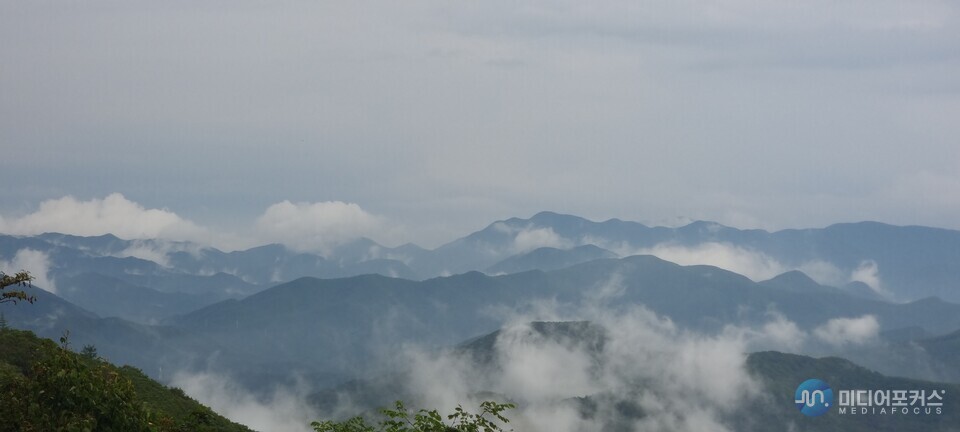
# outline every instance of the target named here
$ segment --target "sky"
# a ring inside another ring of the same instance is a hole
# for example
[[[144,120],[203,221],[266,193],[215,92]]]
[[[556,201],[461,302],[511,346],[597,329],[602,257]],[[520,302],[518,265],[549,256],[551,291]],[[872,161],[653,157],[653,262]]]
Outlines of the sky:
[[[668,226],[702,218],[741,228],[800,228],[863,220],[960,228],[960,3],[948,1],[816,0],[806,2],[732,1],[420,1],[91,1],[0,0],[0,233],[29,234],[54,229],[87,235],[105,232],[208,241],[223,247],[296,238],[306,232],[345,237],[367,236],[390,246],[410,241],[432,248],[497,220],[549,210],[600,220],[615,218]]]

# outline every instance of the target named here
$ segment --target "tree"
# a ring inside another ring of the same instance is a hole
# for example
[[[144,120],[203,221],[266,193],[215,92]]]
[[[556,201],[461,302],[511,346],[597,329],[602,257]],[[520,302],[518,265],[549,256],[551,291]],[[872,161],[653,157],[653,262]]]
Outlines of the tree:
[[[40,360],[34,363],[26,376],[16,378],[0,388],[0,431],[58,431],[151,432],[160,428],[154,426],[158,419],[138,402],[131,382],[105,363],[92,362],[70,351],[66,334],[59,348],[46,349]]]
[[[92,360],[100,359],[95,345],[89,344],[88,345],[84,345],[80,353],[82,357]]]
[[[407,410],[401,401],[397,401],[394,409],[381,409],[380,414],[384,417],[376,427],[367,423],[364,417],[358,416],[341,422],[325,421],[310,423],[316,432],[505,432],[499,425],[509,423],[508,419],[502,415],[503,411],[515,408],[514,404],[489,401],[482,402],[480,406],[481,411],[478,415],[467,411],[458,405],[453,413],[446,416],[446,423],[437,410],[429,410],[421,409],[413,414]]]
[[[25,271],[20,271],[11,276],[0,271],[0,303],[24,301],[31,303],[35,302],[35,297],[27,295],[26,292],[21,290],[3,292],[6,288],[11,286],[28,287],[32,286],[31,281],[35,278]]]

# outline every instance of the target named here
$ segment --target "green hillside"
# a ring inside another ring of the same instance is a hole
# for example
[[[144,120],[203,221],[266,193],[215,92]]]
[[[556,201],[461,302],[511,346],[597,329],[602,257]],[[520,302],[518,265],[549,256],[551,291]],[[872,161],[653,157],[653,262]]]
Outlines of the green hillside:
[[[46,339],[39,338],[29,331],[0,328],[0,407],[0,431],[41,431],[60,430],[64,431],[237,432],[251,432],[248,428],[230,421],[185,395],[181,390],[164,386],[150,379],[137,369],[128,366],[118,367],[98,358],[91,351],[83,355],[75,353]]]

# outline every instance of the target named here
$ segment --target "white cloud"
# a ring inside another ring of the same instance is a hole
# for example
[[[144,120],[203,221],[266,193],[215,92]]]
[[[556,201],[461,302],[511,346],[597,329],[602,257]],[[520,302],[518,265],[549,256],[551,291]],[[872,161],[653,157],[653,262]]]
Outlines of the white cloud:
[[[852,271],[849,280],[851,282],[861,282],[867,285],[875,292],[882,297],[887,298],[891,298],[892,294],[883,288],[880,277],[878,264],[872,260],[865,260],[860,263],[858,267]]]
[[[167,255],[167,251],[145,245],[131,245],[131,246],[122,251],[117,254],[118,257],[133,257],[146,260],[151,261],[165,267],[169,267],[169,259]]]
[[[771,319],[758,328],[729,325],[724,328],[724,334],[744,340],[750,351],[774,350],[792,352],[800,352],[808,339],[808,334],[793,322],[788,319],[781,313],[777,311],[771,311],[767,314]]]
[[[152,239],[195,242],[228,250],[241,249],[264,243],[280,243],[301,251],[327,251],[339,244],[362,237],[393,240],[398,236],[398,228],[388,225],[383,218],[370,214],[356,204],[336,201],[311,203],[283,201],[270,206],[256,220],[252,234],[247,238],[228,233],[214,232],[165,209],[148,209],[116,192],[102,199],[95,198],[84,202],[71,196],[43,201],[36,212],[17,218],[0,218],[0,232],[18,235],[33,235],[49,232],[55,232],[81,236],[112,234],[124,239]],[[168,252],[184,250],[196,252],[196,245],[158,242],[138,242],[118,255],[138,257],[164,264]]]
[[[0,231],[20,235],[33,235],[49,232],[55,232],[83,236],[92,236],[110,234],[127,239],[160,238],[182,240],[194,240],[204,238],[208,235],[206,230],[166,209],[147,209],[135,202],[129,200],[119,193],[113,193],[102,199],[93,198],[87,201],[82,201],[70,196],[43,201],[38,210],[23,217],[6,220],[0,219]]]
[[[728,244],[716,242],[706,242],[693,246],[686,246],[666,243],[662,243],[650,248],[635,250],[630,254],[647,254],[656,256],[662,259],[683,265],[710,265],[718,267],[746,276],[755,281],[770,279],[790,269],[775,259],[763,253]]]
[[[579,346],[552,342],[526,325],[508,327],[501,332],[496,342],[499,361],[503,369],[500,378],[499,389],[507,394],[524,401],[546,401],[559,397],[564,393],[571,395],[588,395],[600,391],[602,387],[588,371],[594,362],[593,358]]]
[[[33,285],[55,294],[57,291],[54,279],[49,275],[50,267],[50,263],[49,256],[43,252],[27,248],[18,250],[14,257],[11,261],[0,261],[0,269],[6,273],[11,274],[23,270],[29,272],[34,278]]]
[[[385,219],[367,212],[357,204],[338,201],[314,202],[297,202],[284,201],[270,206],[256,221],[256,235],[261,241],[281,243],[299,251],[318,251],[326,253],[338,245],[363,237],[371,238],[380,241],[392,239],[397,229],[388,225]]]
[[[528,252],[535,249],[543,247],[551,247],[561,249],[566,249],[573,246],[572,242],[559,235],[550,227],[536,228],[532,227],[518,231],[514,237],[513,246],[513,253],[519,253]]]
[[[816,281],[821,284],[832,286],[841,286],[849,282],[849,276],[835,265],[829,262],[821,260],[812,260],[803,263],[795,268],[804,273]]]
[[[754,337],[768,337],[765,333],[775,327],[774,333],[793,333],[778,322],[771,327],[748,332],[729,331],[712,336],[681,330],[671,321],[641,307],[615,312],[597,305],[571,310],[548,300],[530,313],[514,316],[497,338],[493,356],[500,368],[492,370],[454,353],[438,354],[432,350],[407,349],[408,387],[413,394],[422,396],[424,405],[444,410],[462,403],[469,408],[479,402],[477,392],[494,392],[520,403],[518,411],[506,413],[518,430],[562,432],[604,430],[604,421],[615,412],[617,403],[638,403],[646,415],[636,430],[727,431],[723,416],[740,408],[761,390],[745,369],[747,346]],[[542,335],[526,323],[545,318],[566,320],[590,320],[594,329],[603,328],[603,342],[599,345],[564,334]],[[560,402],[583,396],[593,396],[599,413],[591,420],[580,417],[577,407]]]
[[[264,400],[259,399],[228,377],[209,372],[191,373],[181,371],[174,375],[171,385],[180,388],[187,394],[231,420],[245,425],[255,430],[283,432],[306,432],[311,430],[309,423],[318,417],[306,403],[308,392],[303,388],[279,389]]]
[[[830,320],[826,323],[814,329],[813,334],[819,339],[832,345],[839,346],[851,344],[858,345],[866,343],[877,339],[880,328],[880,324],[874,315],[865,315],[857,318],[835,318]]]
[[[613,251],[623,256],[643,254],[653,255],[665,260],[682,265],[711,265],[743,275],[754,281],[764,281],[791,270],[799,270],[818,283],[831,286],[841,286],[852,281],[864,282],[880,295],[889,298],[890,294],[882,288],[877,263],[871,260],[864,261],[849,274],[832,263],[823,260],[815,259],[795,265],[788,265],[760,251],[720,242],[705,242],[690,246],[667,243],[661,243],[649,248],[635,249],[625,242],[615,243],[601,239],[590,238],[584,241],[589,241]]]
[[[195,243],[158,240],[138,240],[131,241],[130,245],[125,249],[116,254],[117,257],[133,257],[151,261],[168,268],[170,265],[168,254],[176,252],[186,252],[198,257],[203,247]]]

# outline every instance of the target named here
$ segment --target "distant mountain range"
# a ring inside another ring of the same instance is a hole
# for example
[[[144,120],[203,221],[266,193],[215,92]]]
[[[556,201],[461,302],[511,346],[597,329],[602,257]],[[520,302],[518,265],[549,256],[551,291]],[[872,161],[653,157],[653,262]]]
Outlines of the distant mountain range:
[[[225,252],[195,244],[151,239],[123,240],[111,235],[82,237],[51,233],[30,237],[0,236],[0,261],[12,261],[18,251],[26,249],[44,253],[49,258],[51,279],[58,281],[84,273],[95,273],[156,291],[207,295],[191,302],[195,305],[209,304],[210,300],[242,297],[272,285],[303,277],[334,278],[373,274],[416,280],[475,271],[504,274],[528,270],[553,270],[590,260],[648,254],[683,264],[713,264],[760,281],[790,270],[799,270],[823,284],[853,289],[870,296],[882,296],[894,301],[911,301],[933,296],[960,303],[960,231],[914,226],[901,227],[872,222],[833,225],[826,228],[776,231],[741,230],[702,220],[679,228],[654,227],[613,219],[599,223],[571,215],[541,212],[528,219],[513,218],[495,222],[483,229],[432,250],[409,244],[394,248],[382,246],[366,238],[339,245],[326,254],[293,251],[281,245],[267,245],[242,251]],[[150,319],[183,312],[179,305],[148,315]],[[82,291],[88,285],[74,280],[74,289]]]
[[[679,228],[652,227],[618,220],[595,222],[573,216],[544,212],[527,219],[507,219],[430,251],[411,244],[389,249],[365,238],[341,246],[322,256],[273,244],[231,253],[184,242],[120,239],[113,236],[83,237],[55,234],[24,237],[0,235],[0,263],[31,265],[40,286],[27,289],[39,299],[32,305],[0,305],[0,311],[10,324],[55,339],[68,329],[76,346],[92,344],[111,362],[133,365],[163,382],[175,371],[212,369],[235,377],[249,388],[268,392],[278,383],[306,380],[319,388],[362,378],[411,346],[438,350],[498,329],[511,320],[590,320],[592,313],[622,314],[642,307],[679,330],[712,337],[768,332],[778,339],[768,347],[816,356],[841,356],[887,375],[960,383],[960,231],[920,227],[899,227],[870,222],[835,225],[821,229],[776,231],[741,230],[701,221]],[[593,397],[574,402],[589,411]]]
[[[789,273],[759,284],[732,272],[709,266],[681,266],[650,256],[635,256],[621,259],[600,259],[549,272],[536,270],[500,276],[488,276],[478,272],[418,281],[368,275],[337,279],[303,278],[266,289],[239,300],[229,299],[182,315],[165,318],[162,326],[140,324],[116,318],[105,318],[36,288],[37,304],[3,308],[9,322],[48,337],[57,337],[64,330],[71,330],[77,343],[95,343],[103,354],[115,362],[135,364],[157,378],[163,370],[217,364],[225,370],[239,371],[255,382],[257,370],[279,370],[332,379],[361,373],[385,353],[411,343],[429,346],[446,346],[501,326],[505,313],[534,315],[544,301],[560,313],[576,316],[592,306],[615,312],[642,305],[685,329],[710,334],[721,332],[728,326],[763,326],[774,316],[781,316],[809,333],[833,320],[872,316],[883,331],[916,329],[917,337],[923,340],[960,330],[960,305],[933,298],[903,304],[859,297],[834,287],[821,286],[799,273]],[[941,369],[954,370],[957,364],[948,356],[925,355],[925,359],[939,364]],[[913,369],[900,372],[926,378],[943,378],[928,371]],[[875,356],[870,366],[884,371],[885,359]],[[276,377],[262,377],[260,384]]]

